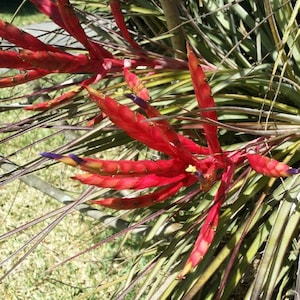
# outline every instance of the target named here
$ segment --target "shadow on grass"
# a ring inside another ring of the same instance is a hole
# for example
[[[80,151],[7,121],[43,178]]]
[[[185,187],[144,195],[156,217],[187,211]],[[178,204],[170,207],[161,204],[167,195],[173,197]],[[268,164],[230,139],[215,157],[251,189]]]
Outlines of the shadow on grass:
[[[22,4],[23,0],[1,0],[0,3],[0,13],[5,13],[14,14],[18,9],[21,4]],[[20,15],[24,15],[24,16],[33,14],[38,13],[38,12],[34,5],[31,3],[27,1],[27,2],[23,4],[18,13]]]

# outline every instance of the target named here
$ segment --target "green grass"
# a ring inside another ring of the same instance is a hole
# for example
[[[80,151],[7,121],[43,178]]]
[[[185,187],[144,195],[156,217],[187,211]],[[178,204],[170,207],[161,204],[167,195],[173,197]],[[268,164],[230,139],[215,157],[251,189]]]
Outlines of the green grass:
[[[127,280],[124,276],[130,267],[138,247],[139,242],[120,246],[120,239],[115,240],[89,252],[50,272],[49,269],[62,261],[113,234],[115,230],[94,219],[75,211],[63,218],[53,230],[24,261],[5,278],[0,286],[0,294],[3,299],[109,299],[118,285],[113,281],[118,279]],[[28,185],[18,180],[1,187],[0,192],[1,199],[0,204],[0,234],[3,234],[57,209],[63,206],[61,203]],[[24,147],[45,138],[45,140],[36,144],[8,158],[16,164],[21,164],[29,160],[33,157],[38,157],[39,153],[60,146],[66,137],[62,134],[56,135],[50,139],[46,138],[56,131],[52,129],[44,129],[38,128],[1,144],[1,155],[9,156]],[[43,175],[43,180],[54,186],[58,186],[69,195],[76,197],[83,191],[82,186],[69,178],[74,174],[74,170],[65,166],[59,165],[46,171],[34,173],[39,176]],[[53,218],[35,225],[8,238],[1,243],[0,261],[4,261],[15,251],[21,248],[32,238],[51,223],[55,219]],[[19,110],[0,112],[1,120],[1,128],[5,124],[13,123],[28,117],[33,113]],[[22,14],[15,17],[13,23],[19,26],[42,21],[47,19],[43,15],[34,13],[30,15]],[[0,275],[3,276],[18,261],[33,244],[33,243],[2,265]],[[13,89],[1,89],[0,94],[0,100],[14,94],[30,92],[30,87],[23,85]],[[6,21],[12,21],[13,13],[1,13],[0,17]],[[103,281],[115,283],[111,287],[104,289],[100,288]],[[1,140],[10,136],[12,133],[0,134]],[[15,103],[24,102],[23,98]]]
[[[97,221],[82,215],[77,211],[67,215],[28,258],[4,280],[0,288],[0,293],[7,299],[61,299],[70,299],[77,295],[93,290],[112,268],[109,262],[114,252],[110,250],[116,246],[112,244],[107,244],[50,273],[46,270],[59,262],[84,249],[100,239],[112,233],[112,229],[105,229],[103,225]],[[35,219],[62,206],[62,204],[27,185],[19,181],[5,185],[0,191],[1,197],[1,209],[0,213],[1,225],[1,235],[17,227]],[[48,225],[50,219],[27,230],[9,238],[1,244],[2,251],[0,257],[1,261],[5,259],[14,251],[20,248],[32,237]],[[59,185],[64,189],[68,191],[76,190],[76,194],[80,192],[79,186],[69,178],[72,171],[68,168],[55,168],[55,174],[52,170],[42,174],[47,174],[45,179],[50,183]],[[5,144],[1,150],[4,155],[11,153],[33,141],[42,138],[53,132],[47,129],[43,130],[39,129],[23,135],[19,138]],[[20,163],[44,150],[50,142],[48,139],[46,142],[37,145],[12,157],[13,162]],[[11,122],[24,116],[27,112],[14,113],[16,112],[1,113],[1,120]],[[14,258],[4,265],[1,271],[2,276],[9,269],[16,260]],[[60,144],[62,137],[58,136],[51,140],[51,144]],[[21,251],[19,257],[25,253]]]
[[[48,269],[75,254],[89,247],[114,233],[113,229],[105,227],[103,223],[74,211],[63,218],[54,229],[39,245],[9,276],[5,278],[0,286],[0,293],[7,299],[74,299],[89,294],[96,299],[108,299],[115,290],[116,286],[98,292],[97,288],[104,280],[106,284],[122,277],[130,267],[131,263],[138,248],[138,242],[134,244],[125,243],[124,247],[120,247],[120,238],[92,250],[49,273]],[[0,215],[1,225],[0,234],[3,234],[54,210],[60,208],[62,204],[18,180],[4,186],[0,191],[1,199],[0,203],[1,207]],[[74,174],[72,169],[62,165],[58,165],[47,172],[43,170],[43,179],[54,186],[58,186],[63,190],[75,197],[82,191],[82,186],[73,181],[68,177]],[[4,260],[47,226],[54,220],[53,218],[30,227],[28,229],[6,239],[1,245],[0,261]],[[11,153],[34,140],[40,139],[53,132],[48,129],[43,130],[39,129],[23,135],[12,143],[6,144],[2,149],[4,154]],[[50,141],[48,139],[44,144],[40,144],[11,158],[14,162],[19,163],[43,151]],[[1,270],[1,275],[8,271],[13,265],[25,252],[21,251],[18,255],[4,264]],[[23,116],[27,112],[22,112],[17,116],[12,113],[1,114],[11,122],[14,118]],[[58,136],[51,140],[51,146],[59,145],[62,137]],[[24,250],[27,251],[32,244]]]
[[[0,19],[4,20],[4,21],[12,23],[19,26],[23,26],[27,25],[41,22],[45,21],[49,21],[49,18],[45,17],[46,16],[36,11],[28,10],[24,10],[23,8],[20,13],[14,14],[16,13],[12,10],[5,11],[1,10],[0,15]]]

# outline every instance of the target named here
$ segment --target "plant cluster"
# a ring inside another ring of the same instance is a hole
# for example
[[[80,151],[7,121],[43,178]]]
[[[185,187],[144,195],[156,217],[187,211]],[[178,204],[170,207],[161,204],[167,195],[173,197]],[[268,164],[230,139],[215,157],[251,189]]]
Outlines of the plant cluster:
[[[296,260],[291,254],[298,253],[298,226],[300,219],[297,201],[299,186],[299,156],[298,152],[299,120],[299,42],[298,14],[300,1],[253,3],[249,1],[237,1],[223,5],[218,2],[177,1],[170,6],[168,1],[125,1],[111,0],[96,4],[89,0],[83,10],[75,7],[81,2],[65,0],[31,0],[37,9],[57,23],[61,36],[68,36],[68,43],[64,47],[40,39],[8,23],[0,21],[0,36],[7,42],[0,52],[0,67],[15,71],[0,78],[0,87],[13,89],[25,83],[38,82],[34,91],[26,95],[11,96],[1,101],[10,103],[21,98],[37,98],[45,94],[49,99],[23,105],[3,105],[2,110],[19,109],[34,111],[29,117],[1,128],[1,132],[13,132],[3,142],[34,128],[48,126],[81,132],[58,149],[43,149],[41,156],[3,175],[2,182],[6,183],[44,167],[48,158],[82,169],[85,173],[72,177],[82,183],[102,188],[95,194],[95,189],[89,189],[70,205],[66,207],[65,214],[78,205],[85,202],[119,210],[143,209],[132,215],[136,224],[115,235],[118,236],[147,222],[153,224],[153,228],[145,237],[145,244],[155,236],[158,229],[155,224],[182,224],[182,229],[172,232],[172,243],[165,243],[163,234],[153,257],[146,267],[139,269],[138,260],[127,282],[117,293],[120,300],[133,290],[136,297],[143,295],[148,299],[164,299],[168,297],[190,299],[194,297],[226,299],[235,293],[255,259],[260,259],[252,284],[248,284],[241,297],[256,299],[262,296],[269,299],[276,293],[279,298],[297,289],[293,276]],[[125,149],[125,157],[105,158],[102,153],[116,148]],[[204,71],[211,77],[208,84]],[[198,235],[194,244],[194,233]]]

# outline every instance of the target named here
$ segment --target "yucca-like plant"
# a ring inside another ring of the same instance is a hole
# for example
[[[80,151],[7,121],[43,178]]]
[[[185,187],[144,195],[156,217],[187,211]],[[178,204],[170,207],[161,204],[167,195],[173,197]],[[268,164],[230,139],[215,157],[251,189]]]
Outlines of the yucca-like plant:
[[[44,157],[37,157],[3,173],[1,181],[5,184],[37,170],[41,172],[49,165],[47,157],[81,168],[85,173],[74,177],[83,183],[97,186],[101,189],[88,189],[72,203],[65,206],[61,215],[38,237],[25,256],[31,252],[59,221],[75,207],[83,208],[90,213],[96,211],[118,215],[114,210],[107,211],[93,203],[115,209],[137,209],[128,214],[124,222],[129,221],[133,224],[117,233],[112,238],[141,230],[146,226],[140,252],[127,275],[115,291],[113,298],[178,299],[283,299],[299,293],[298,281],[299,183],[298,169],[299,165],[299,68],[300,52],[298,20],[299,1],[266,1],[259,3],[252,1],[238,1],[226,3],[219,1],[67,1],[31,1],[38,9],[53,20],[59,28],[45,43],[9,24],[0,22],[0,35],[4,40],[0,56],[0,68],[9,68],[11,73],[0,78],[0,86],[11,90],[10,96],[2,100],[2,113],[17,109],[37,111],[15,123],[2,125],[1,131],[6,134],[1,143],[13,141],[16,137],[37,128],[53,127],[57,130],[52,136],[30,143],[17,152],[24,151],[64,132],[77,133],[55,150],[49,145],[40,149]],[[8,151],[2,155],[4,168],[15,154]],[[51,194],[53,187],[36,184],[37,188]],[[23,105],[15,104],[25,97],[37,102]],[[6,239],[33,223],[1,236]],[[7,272],[12,272],[22,260],[22,256]],[[59,36],[64,38],[64,45],[57,45]],[[57,192],[55,197],[64,202],[64,197]],[[146,265],[140,264],[144,256],[148,259]],[[117,156],[116,148],[125,153]],[[27,93],[18,87],[26,85]],[[206,73],[207,83],[202,68]]]

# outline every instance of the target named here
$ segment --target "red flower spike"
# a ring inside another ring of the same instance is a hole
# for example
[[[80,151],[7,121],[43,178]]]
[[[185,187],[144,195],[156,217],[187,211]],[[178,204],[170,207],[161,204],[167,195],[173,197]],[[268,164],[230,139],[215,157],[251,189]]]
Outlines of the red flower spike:
[[[247,156],[249,163],[254,170],[258,173],[271,177],[286,177],[294,174],[298,174],[300,171],[299,169],[294,169],[287,165],[274,159],[271,159],[267,157],[262,156],[258,154],[252,154],[248,153]]]
[[[81,169],[88,172],[93,173],[104,175],[117,175],[138,176],[142,176],[150,174],[154,174],[160,176],[164,176],[171,177],[176,176],[182,173],[182,170],[186,168],[186,163],[182,162],[183,161],[173,159],[156,161],[148,160],[133,161],[125,160],[113,161],[115,160],[103,160],[91,158],[80,158],[74,155],[70,155],[69,158],[73,159]]]
[[[149,92],[147,88],[146,89],[140,80],[135,74],[131,72],[126,68],[124,68],[124,76],[127,84],[130,89],[135,95],[139,97],[145,101],[148,101],[150,98]]]
[[[62,52],[60,49],[44,43],[34,36],[24,31],[9,23],[0,20],[0,36],[9,42],[19,47],[30,50],[35,51],[43,51]]]
[[[45,70],[39,69],[35,70],[26,71],[26,73],[23,73],[12,76],[1,78],[0,79],[0,88],[7,87],[11,87],[28,82],[32,80],[41,78],[48,74],[49,74],[49,72]],[[1,57],[1,53],[0,56]],[[1,62],[1,58],[0,59]]]
[[[132,176],[120,175],[104,176],[97,174],[83,174],[77,175],[71,178],[81,182],[81,183],[95,186],[103,188],[109,188],[117,190],[131,189],[136,190],[164,186],[178,182],[182,181],[187,175],[182,173],[176,176],[168,177],[158,176],[154,174],[147,175],[136,177]]]
[[[125,39],[134,49],[141,50],[141,48],[132,38],[128,30],[125,22],[124,17],[121,11],[120,1],[118,0],[109,0],[110,8],[116,22],[116,23],[120,30],[122,35]]]
[[[171,160],[161,160],[157,161],[147,160],[134,161],[126,160],[121,160],[117,161],[113,160],[104,160],[92,158],[82,158],[72,154],[65,156],[58,154],[50,152],[42,152],[41,155],[48,158],[57,160],[74,167],[79,166],[83,170],[94,174],[107,175],[117,175],[138,176],[142,176],[150,174],[154,174],[158,176],[163,176],[172,177],[181,174],[183,170],[187,168],[187,164],[179,160],[169,159]]]
[[[189,273],[193,268],[199,264],[208,250],[209,247],[213,240],[218,224],[220,209],[222,204],[226,198],[227,191],[230,183],[231,183],[234,173],[234,165],[229,165],[222,175],[222,179],[221,184],[214,198],[214,204],[210,209],[206,218],[201,228],[200,232],[196,241],[193,249],[184,267],[180,274],[178,275],[178,279],[183,279],[187,273]]]
[[[41,111],[47,110],[56,106],[60,104],[64,103],[73,99],[83,88],[84,87],[76,87],[71,90],[49,101],[39,103],[25,107],[26,110],[43,110]]]
[[[52,72],[66,73],[70,73],[79,71],[83,69],[83,67],[89,64],[89,60],[88,57],[82,54],[78,55],[72,55],[68,53],[63,53],[44,51],[38,51],[24,50],[19,53],[19,57],[24,61],[31,64],[31,68],[40,68],[48,70]]]
[[[110,61],[106,61],[102,64],[96,64],[90,60],[86,55],[82,54],[76,55],[72,55],[68,53],[61,52],[39,51],[23,50],[18,53],[9,50],[3,51],[0,50],[0,67],[7,68],[25,70],[36,69],[40,69],[48,72],[49,73],[81,73],[85,72],[88,73],[105,74],[112,66]],[[121,66],[121,62],[118,64]]]
[[[86,87],[90,95],[91,99],[95,101],[98,106],[111,120],[115,125],[122,129],[131,137],[135,139],[156,150],[163,152],[172,157],[177,158],[179,151],[175,148],[173,144],[169,143],[162,134],[160,128],[153,126],[153,123],[148,121],[144,116],[136,112],[132,111],[127,107],[118,103],[110,97],[102,95],[95,90],[89,87]]]
[[[210,85],[206,82],[206,78],[197,58],[188,45],[188,55],[189,67],[194,88],[196,97],[200,108],[211,108],[215,107],[215,103],[213,98],[211,95]],[[208,147],[211,153],[217,154],[222,152],[217,135],[217,126],[215,125],[203,123],[203,128],[206,136]],[[217,121],[217,113],[213,110],[211,111],[200,111],[201,116],[212,120]]]
[[[150,194],[145,195],[137,197],[129,198],[109,198],[98,200],[89,201],[94,204],[96,204],[110,208],[120,210],[128,210],[132,209],[148,207],[164,201],[176,194],[184,184],[180,182],[175,184],[162,188]]]

